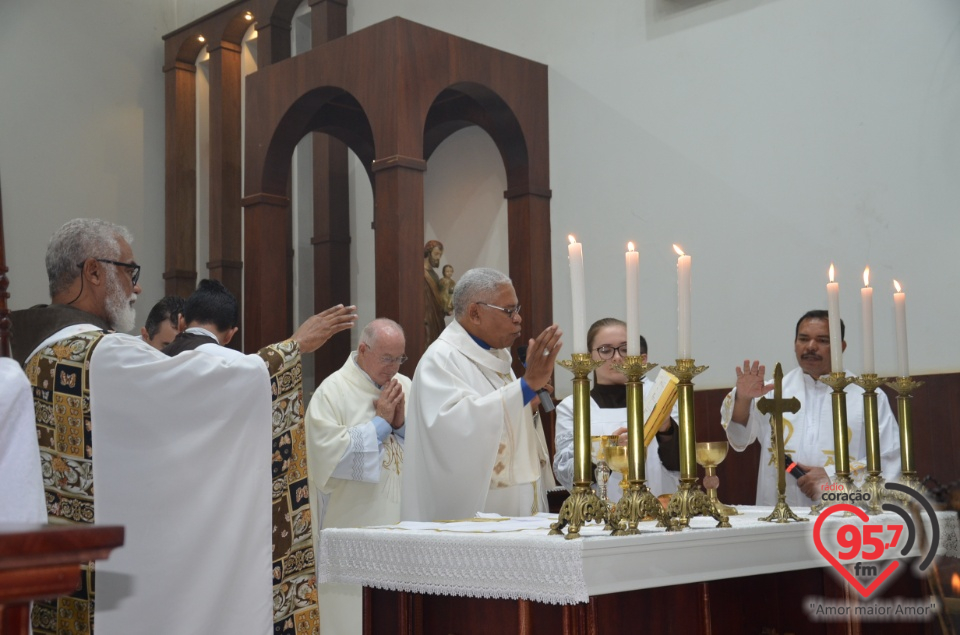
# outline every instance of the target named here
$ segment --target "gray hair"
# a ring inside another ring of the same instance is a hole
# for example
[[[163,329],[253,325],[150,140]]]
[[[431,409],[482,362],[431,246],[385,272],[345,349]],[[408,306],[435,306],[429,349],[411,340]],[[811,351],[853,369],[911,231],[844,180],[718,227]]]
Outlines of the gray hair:
[[[90,258],[118,259],[120,255],[119,238],[131,245],[133,241],[132,234],[124,227],[104,220],[79,218],[67,222],[52,236],[48,244],[45,260],[51,298],[65,291],[81,273],[79,264]]]
[[[454,314],[455,319],[459,320],[465,316],[469,305],[476,302],[488,301],[498,290],[502,285],[512,285],[512,281],[506,274],[491,268],[475,268],[464,273],[454,288],[453,300]]]
[[[380,336],[385,333],[394,330],[402,336],[404,333],[402,326],[393,320],[388,318],[377,318],[366,325],[361,332],[359,338],[359,344],[364,344],[370,348],[374,348]]]

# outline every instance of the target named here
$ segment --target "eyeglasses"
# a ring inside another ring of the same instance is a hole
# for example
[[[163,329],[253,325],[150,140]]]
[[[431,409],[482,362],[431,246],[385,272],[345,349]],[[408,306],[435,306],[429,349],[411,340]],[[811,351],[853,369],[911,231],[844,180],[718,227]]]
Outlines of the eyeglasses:
[[[385,365],[401,365],[409,359],[406,355],[402,355],[398,357],[382,356],[379,359],[380,362]]]
[[[127,268],[132,270],[131,277],[131,281],[133,285],[137,285],[139,279],[141,267],[139,264],[126,263],[108,259],[94,258],[95,261],[114,265]],[[77,266],[82,269],[84,264],[83,262],[77,264]]]
[[[599,355],[601,359],[606,360],[612,359],[615,352],[619,354],[621,358],[625,358],[627,355],[627,344],[622,344],[621,346],[615,347],[604,345],[594,349]]]
[[[506,308],[498,306],[483,302],[477,302],[475,303],[481,305],[498,310],[506,314],[511,320],[520,313],[521,307],[522,306],[518,304],[515,308]]]

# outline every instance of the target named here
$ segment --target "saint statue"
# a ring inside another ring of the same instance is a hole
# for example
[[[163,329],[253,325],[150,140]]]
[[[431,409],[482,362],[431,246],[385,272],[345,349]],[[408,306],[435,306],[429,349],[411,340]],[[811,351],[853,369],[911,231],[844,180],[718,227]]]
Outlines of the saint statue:
[[[444,248],[438,240],[429,240],[424,247],[424,301],[425,349],[436,339],[445,326],[445,316],[452,313],[452,295],[449,304],[445,297],[444,288],[435,269],[439,267]]]
[[[453,278],[454,270],[453,265],[447,264],[442,269],[443,277],[439,280],[443,297],[445,304],[445,308],[447,315],[451,315],[453,310],[453,295],[456,282]]]

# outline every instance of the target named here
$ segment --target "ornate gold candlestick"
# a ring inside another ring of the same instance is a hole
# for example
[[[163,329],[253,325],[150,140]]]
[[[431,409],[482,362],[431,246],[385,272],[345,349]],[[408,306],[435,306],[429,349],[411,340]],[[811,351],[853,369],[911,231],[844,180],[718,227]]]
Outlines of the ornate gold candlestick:
[[[565,539],[572,539],[580,537],[579,530],[586,521],[606,521],[608,514],[607,507],[592,489],[590,475],[591,469],[591,454],[589,374],[604,362],[594,361],[588,353],[573,353],[570,360],[558,360],[557,363],[573,373],[573,402],[574,462],[573,491],[563,504],[557,522],[551,525],[550,535],[562,535],[564,526],[569,525]]]
[[[867,476],[860,490],[870,494],[870,499],[866,503],[866,510],[868,514],[875,515],[883,513],[882,502],[887,496],[881,469],[881,461],[879,443],[879,428],[878,409],[876,389],[885,382],[886,378],[880,378],[875,374],[867,373],[855,379],[855,383],[864,389],[863,399],[864,409],[864,430],[866,446]]]
[[[627,464],[626,487],[612,513],[611,524],[615,527],[613,535],[628,535],[639,534],[638,523],[648,516],[653,516],[662,522],[663,518],[663,507],[645,483],[645,465],[646,447],[644,441],[644,418],[642,377],[657,364],[643,363],[642,356],[630,355],[624,359],[622,364],[613,366],[627,377]]]
[[[914,460],[912,414],[912,392],[924,384],[908,377],[898,377],[887,385],[897,391],[897,407],[900,432],[901,454],[901,473],[900,482],[918,491],[924,491],[915,469]]]
[[[772,415],[777,456],[778,484],[778,502],[770,515],[759,520],[767,522],[787,523],[792,520],[800,522],[809,520],[797,516],[786,503],[785,488],[786,490],[783,426],[783,412],[797,413],[802,405],[795,397],[784,399],[782,395],[782,383],[783,375],[781,363],[777,363],[774,373],[774,394],[773,398],[764,397],[758,400],[757,407],[760,413]]]
[[[819,381],[833,388],[832,399],[833,424],[834,432],[835,469],[834,482],[842,484],[844,493],[851,494],[856,488],[850,476],[848,451],[849,445],[849,439],[847,419],[845,387],[855,380],[846,376],[845,372],[839,371],[820,377]],[[825,506],[822,500],[811,508],[811,515],[817,515]]]
[[[679,412],[679,438],[681,449],[680,461],[681,475],[679,489],[671,498],[664,515],[665,523],[668,531],[679,531],[689,526],[690,518],[707,514],[718,521],[717,527],[730,527],[728,518],[710,500],[697,483],[696,460],[696,442],[692,378],[705,370],[708,366],[694,366],[694,359],[676,359],[676,366],[663,368],[678,378]]]

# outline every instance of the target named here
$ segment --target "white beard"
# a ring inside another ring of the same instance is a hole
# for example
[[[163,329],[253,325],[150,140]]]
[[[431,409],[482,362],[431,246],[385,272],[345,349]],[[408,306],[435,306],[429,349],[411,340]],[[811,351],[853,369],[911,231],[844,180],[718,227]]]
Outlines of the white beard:
[[[126,298],[116,268],[112,268],[109,274],[109,282],[111,289],[107,299],[106,307],[108,320],[112,328],[118,332],[129,332],[134,328],[136,321],[136,312],[133,304],[137,297],[135,293]]]

